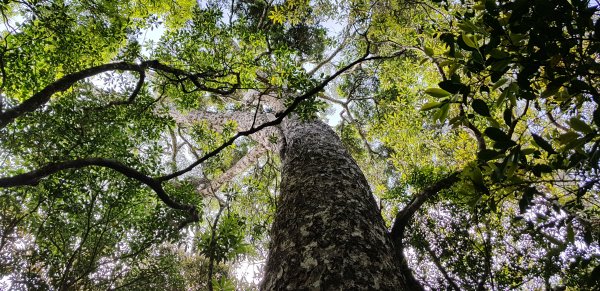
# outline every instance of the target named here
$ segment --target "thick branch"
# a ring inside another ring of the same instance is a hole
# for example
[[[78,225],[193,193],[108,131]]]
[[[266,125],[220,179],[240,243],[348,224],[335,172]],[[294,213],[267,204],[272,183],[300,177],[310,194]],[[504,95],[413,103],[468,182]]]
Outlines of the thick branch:
[[[448,188],[458,181],[459,181],[459,172],[455,172],[438,181],[425,189],[417,195],[400,211],[397,214],[390,234],[397,246],[401,246],[404,233],[406,227],[414,215],[426,201],[435,196],[440,191]]]
[[[156,60],[152,60],[138,64],[122,62],[106,64],[93,67],[71,74],[65,76],[50,84],[20,104],[3,112],[0,112],[0,128],[4,127],[20,116],[36,110],[48,102],[53,95],[59,92],[66,91],[77,82],[90,77],[103,73],[111,71],[134,71],[139,73],[140,77],[134,90],[127,101],[110,102],[109,105],[115,105],[131,103],[133,99],[137,96],[141,89],[145,80],[145,71],[149,68],[171,74],[176,76],[175,82],[181,83],[186,80],[190,81],[196,86],[196,90],[199,90],[226,95],[234,92],[239,86],[240,79],[239,74],[234,74],[237,79],[237,83],[233,84],[228,83],[222,87],[212,88],[205,85],[199,80],[212,77],[223,77],[228,74],[210,71],[202,73],[192,74],[182,70],[163,64]]]
[[[209,291],[214,291],[212,282],[214,273],[214,265],[216,249],[216,242],[215,238],[216,236],[218,223],[221,216],[223,212],[226,208],[226,205],[219,202],[220,206],[219,210],[214,220],[212,225],[210,225],[211,229],[211,235],[209,245],[209,262],[207,286]]]
[[[56,93],[64,91],[70,88],[75,83],[86,78],[99,74],[110,71],[118,70],[142,72],[146,69],[144,64],[134,64],[123,62],[116,63],[106,64],[90,68],[71,74],[65,76],[47,86],[43,89],[35,94],[31,97],[15,107],[7,109],[5,112],[0,113],[0,128],[4,127],[23,114],[34,111],[49,101],[51,97]]]
[[[63,170],[72,169],[78,169],[89,166],[96,166],[109,168],[149,186],[166,205],[171,208],[188,212],[191,215],[190,219],[198,221],[198,214],[195,206],[182,204],[171,199],[162,187],[161,182],[146,175],[139,171],[114,160],[98,158],[88,158],[50,164],[29,172],[9,177],[0,178],[0,187],[3,188],[29,185],[34,186],[38,184],[40,180],[51,175]]]
[[[145,81],[146,75],[144,70],[140,71],[139,72],[140,75],[138,81],[135,88],[134,89],[127,100],[123,101],[113,101],[108,104],[108,106],[121,105],[125,105],[133,103],[133,102],[141,90]]]

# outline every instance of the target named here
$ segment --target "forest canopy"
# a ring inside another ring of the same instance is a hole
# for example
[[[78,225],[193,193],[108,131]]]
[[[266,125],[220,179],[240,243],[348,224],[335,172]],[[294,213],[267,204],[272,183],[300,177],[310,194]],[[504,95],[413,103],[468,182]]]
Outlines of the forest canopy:
[[[600,289],[600,2],[582,0],[350,0],[330,1],[314,0],[148,1],[80,0],[4,1],[0,6],[0,290],[258,290],[268,255],[271,225],[278,214],[286,140],[281,124],[289,120],[321,120],[330,125],[365,175],[390,237],[402,252],[415,279],[427,290],[504,290],[508,289],[585,290]],[[312,186],[324,182],[326,178],[308,181]]]

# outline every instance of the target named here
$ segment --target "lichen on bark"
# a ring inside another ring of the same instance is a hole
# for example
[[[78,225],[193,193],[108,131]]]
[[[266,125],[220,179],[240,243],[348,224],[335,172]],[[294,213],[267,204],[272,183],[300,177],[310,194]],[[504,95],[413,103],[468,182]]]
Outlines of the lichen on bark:
[[[404,281],[391,240],[365,177],[356,163],[344,148],[334,131],[327,125],[319,121],[304,122],[291,118],[283,121],[282,128],[285,139],[281,191],[276,216],[271,233],[271,243],[262,286],[263,290],[358,290],[362,289],[393,290],[404,289]]]

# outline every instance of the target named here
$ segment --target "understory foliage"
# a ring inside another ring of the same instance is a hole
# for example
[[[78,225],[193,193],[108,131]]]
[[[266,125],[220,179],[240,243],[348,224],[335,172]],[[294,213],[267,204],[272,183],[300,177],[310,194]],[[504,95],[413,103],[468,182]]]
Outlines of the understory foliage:
[[[0,8],[0,287],[5,290],[236,290],[257,289],[279,192],[281,136],[276,126],[292,113],[302,119],[320,118],[329,121],[364,172],[391,232],[399,221],[409,221],[401,244],[415,276],[428,289],[594,289],[600,287],[600,11],[596,0],[519,0],[259,1],[245,0],[223,1],[71,1],[2,1]],[[405,207],[415,207],[416,214],[406,217],[399,215]]]

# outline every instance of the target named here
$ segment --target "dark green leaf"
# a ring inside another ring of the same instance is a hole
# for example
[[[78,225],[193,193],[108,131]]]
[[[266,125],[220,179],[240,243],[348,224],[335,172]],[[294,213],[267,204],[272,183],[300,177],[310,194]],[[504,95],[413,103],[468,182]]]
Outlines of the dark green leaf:
[[[474,99],[472,103],[472,107],[474,111],[480,115],[484,116],[489,117],[491,116],[489,108],[485,101],[484,101],[480,99]]]
[[[510,140],[510,137],[505,133],[501,130],[497,128],[493,127],[487,127],[484,132],[486,136],[487,136],[493,140],[496,141],[501,141]]]
[[[539,177],[540,177],[542,173],[549,173],[553,171],[553,168],[547,165],[543,164],[535,164],[531,169],[534,174]]]
[[[571,131],[560,135],[558,138],[559,143],[563,144],[567,144],[579,138],[579,135],[576,133]]]
[[[534,141],[538,146],[546,151],[551,154],[555,154],[556,152],[548,142],[544,139],[538,135],[531,133],[533,134],[531,134],[534,140]]]
[[[486,161],[493,160],[498,158],[502,155],[500,152],[493,150],[486,149],[479,151],[477,155],[479,161]]]
[[[519,205],[520,213],[525,213],[531,204],[532,201],[534,197],[534,194],[538,191],[534,188],[530,187],[525,190],[522,197],[519,201]]]
[[[574,117],[570,119],[569,123],[572,128],[579,132],[581,132],[585,134],[588,134],[592,132],[593,130],[589,125],[580,119],[575,117]]]
[[[504,139],[506,140],[500,140],[495,142],[494,144],[494,148],[502,150],[505,150],[518,144],[515,142],[509,139]]]
[[[512,124],[512,108],[507,108],[503,113],[503,118],[505,122],[506,125],[511,126]]]
[[[557,93],[560,88],[561,88],[563,83],[565,82],[565,78],[558,78],[558,79],[551,82],[547,85],[545,90],[541,93],[541,97],[544,98],[550,97]]]
[[[455,94],[459,92],[462,87],[464,87],[464,85],[462,83],[454,81],[455,80],[446,80],[439,83],[438,86],[444,90],[445,90],[450,93]]]

